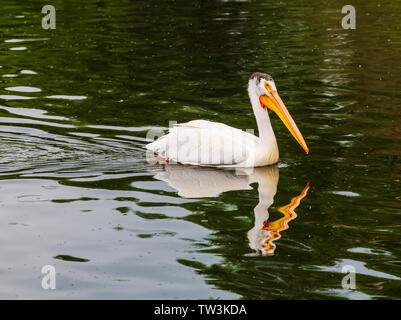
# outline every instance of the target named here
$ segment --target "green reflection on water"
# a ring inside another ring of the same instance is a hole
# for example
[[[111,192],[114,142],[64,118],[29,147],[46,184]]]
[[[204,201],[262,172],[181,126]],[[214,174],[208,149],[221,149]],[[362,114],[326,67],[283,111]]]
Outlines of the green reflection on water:
[[[41,267],[62,251],[74,256],[91,257],[91,263],[55,266],[69,276],[57,283],[68,297],[94,297],[92,288],[96,288],[98,297],[181,298],[229,297],[258,299],[271,298],[400,298],[401,250],[397,245],[400,238],[401,163],[399,118],[401,110],[400,80],[401,26],[399,22],[401,3],[389,1],[356,1],[357,30],[341,29],[341,5],[336,1],[227,2],[213,1],[178,2],[136,1],[107,2],[103,1],[70,2],[52,1],[57,11],[57,30],[41,30],[41,2],[17,3],[5,0],[0,9],[2,19],[0,117],[0,210],[3,214],[4,258],[0,265],[9,292],[0,292],[1,297],[47,295],[35,292]],[[249,75],[256,70],[272,74],[282,98],[301,130],[311,152],[306,157],[276,116],[272,120],[280,151],[280,177],[268,221],[280,219],[278,208],[300,193],[308,181],[312,187],[296,211],[297,215],[278,242],[273,256],[250,256],[248,233],[254,226],[254,210],[260,200],[257,181],[250,181],[245,189],[227,188],[224,192],[195,199],[181,197],[175,188],[153,177],[166,171],[165,167],[147,165],[143,148],[148,128],[167,128],[170,120],[182,122],[199,118],[222,122],[242,129],[257,128],[245,89]],[[357,270],[357,289],[354,293],[341,289],[341,265],[353,263]],[[80,290],[69,296],[71,282],[81,283]],[[114,287],[118,278],[129,279]]]

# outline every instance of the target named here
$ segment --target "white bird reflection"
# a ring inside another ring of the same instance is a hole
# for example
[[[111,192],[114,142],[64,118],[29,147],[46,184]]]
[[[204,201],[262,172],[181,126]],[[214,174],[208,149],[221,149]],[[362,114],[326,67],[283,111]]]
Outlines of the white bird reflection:
[[[279,208],[278,211],[284,215],[275,221],[269,222],[269,215],[268,208],[273,204],[279,178],[279,170],[277,166],[272,166],[255,168],[240,170],[225,170],[202,167],[195,167],[180,165],[166,165],[165,170],[157,173],[154,178],[165,182],[170,186],[178,191],[178,195],[182,197],[189,198],[216,197],[223,192],[237,190],[247,190],[252,189],[251,184],[256,182],[258,185],[259,203],[254,207],[255,220],[254,227],[248,231],[249,246],[259,255],[272,255],[276,248],[274,241],[282,237],[280,232],[288,229],[288,223],[297,217],[294,210],[299,204],[301,199],[305,197],[309,188],[308,184],[301,193],[301,194],[293,198],[289,204]]]

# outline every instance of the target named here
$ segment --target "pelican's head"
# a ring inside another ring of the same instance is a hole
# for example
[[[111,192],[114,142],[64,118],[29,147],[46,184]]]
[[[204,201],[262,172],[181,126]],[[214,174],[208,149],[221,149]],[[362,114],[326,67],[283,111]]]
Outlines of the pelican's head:
[[[276,86],[274,81],[272,77],[266,73],[262,73],[256,72],[250,77],[248,85],[248,91],[252,101],[252,96],[257,96],[259,100],[260,105],[262,109],[269,109],[275,112],[286,126],[291,133],[305,151],[307,153],[309,153],[309,148],[308,148],[304,139],[298,128],[278,94]]]

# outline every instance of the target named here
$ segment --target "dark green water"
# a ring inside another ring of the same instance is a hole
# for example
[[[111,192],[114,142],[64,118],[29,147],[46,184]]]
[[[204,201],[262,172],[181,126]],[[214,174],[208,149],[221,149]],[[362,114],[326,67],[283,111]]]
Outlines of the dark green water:
[[[357,18],[356,30],[343,30],[341,24],[343,3],[332,1],[173,1],[51,1],[57,11],[57,30],[41,29],[42,1],[19,2],[4,0],[1,5],[0,112],[0,298],[97,298],[148,299],[152,298],[353,299],[401,298],[401,157],[401,110],[401,3],[393,1],[354,1]],[[183,122],[198,118],[222,122],[243,129],[256,127],[246,90],[247,78],[257,70],[273,75],[281,97],[296,121],[311,151],[307,157],[277,117],[271,116],[280,150],[279,167],[258,170],[254,179],[246,174],[147,164],[143,148],[149,129],[165,129],[171,121]],[[300,194],[309,182],[310,188],[295,210],[296,215],[279,234],[273,255],[263,256],[254,253],[248,235],[263,231],[254,216],[268,211],[265,197],[275,198],[269,209],[270,223],[284,216],[278,210]],[[175,183],[190,173],[202,183],[197,198],[187,198]],[[57,274],[57,290],[44,290],[41,286],[43,265],[55,266]],[[352,265],[356,272],[356,290],[342,289],[342,267]],[[225,192],[211,196],[206,185],[216,182],[226,184]]]

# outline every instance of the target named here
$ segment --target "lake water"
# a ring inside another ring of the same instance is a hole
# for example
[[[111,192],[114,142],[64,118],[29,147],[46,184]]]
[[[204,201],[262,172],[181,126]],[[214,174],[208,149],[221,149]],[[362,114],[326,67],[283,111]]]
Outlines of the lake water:
[[[346,30],[341,27],[342,4],[335,1],[177,1],[170,3],[158,1],[52,1],[57,13],[55,30],[42,30],[42,1],[20,2],[5,0],[1,4],[0,116],[0,299],[92,299],[96,298],[127,299],[397,299],[401,298],[401,127],[399,123],[401,112],[401,3],[392,1],[353,1],[356,11],[356,30]],[[274,77],[280,95],[299,127],[310,149],[307,156],[277,117],[271,116],[280,151],[279,165],[246,172],[147,163],[144,147],[150,129],[166,130],[170,121],[186,122],[197,118],[222,122],[245,130],[257,127],[246,91],[247,78],[255,71],[267,72]],[[41,285],[44,265],[52,265],[56,271],[56,290],[44,290]],[[356,289],[350,290],[342,288],[343,267],[355,269]],[[193,186],[189,191],[182,182]]]

